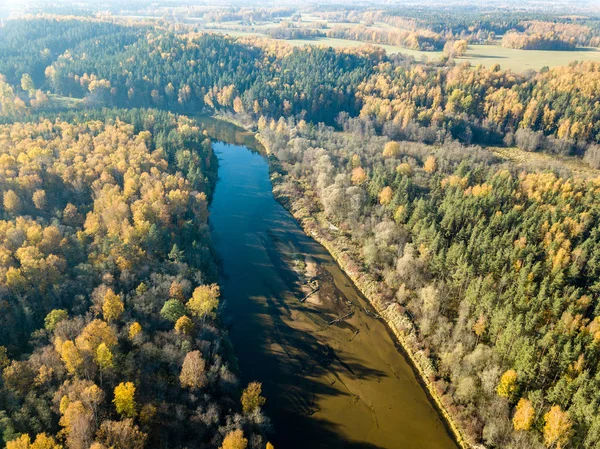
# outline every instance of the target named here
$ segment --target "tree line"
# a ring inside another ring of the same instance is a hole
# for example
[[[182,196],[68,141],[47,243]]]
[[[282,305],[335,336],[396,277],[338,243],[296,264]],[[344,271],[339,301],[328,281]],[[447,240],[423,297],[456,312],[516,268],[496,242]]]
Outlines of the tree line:
[[[513,145],[512,135],[520,129],[539,134],[553,140],[547,144],[547,152],[567,154],[583,154],[586,142],[600,142],[599,108],[594,99],[598,94],[596,81],[600,65],[596,62],[582,62],[526,74],[518,74],[501,70],[498,65],[488,68],[481,66],[473,68],[467,63],[451,66],[412,64],[401,61],[379,64],[376,73],[359,86],[359,96],[362,100],[361,117],[373,120],[384,132],[395,138],[410,138],[416,134],[442,135],[447,134],[466,143],[500,143],[508,136],[508,143]],[[540,146],[522,148],[529,151],[538,151]]]
[[[600,36],[589,27],[585,25],[570,23],[558,23],[538,21],[524,21],[519,24],[519,29],[506,32],[501,40],[504,47],[528,50],[574,50],[579,46],[593,46],[598,47],[600,43]]]
[[[175,34],[163,29],[136,29],[129,31],[101,34],[92,40],[86,40],[67,50],[44,69],[46,80],[40,83],[32,76],[34,89],[86,99],[90,106],[155,107],[181,111],[232,110],[254,116],[301,116],[310,121],[333,124],[340,111],[374,121],[379,131],[393,138],[406,138],[427,141],[443,140],[447,134],[466,143],[500,144],[507,135],[509,144],[514,143],[513,135],[520,129],[544,135],[546,144],[524,149],[583,155],[587,143],[600,141],[600,111],[593,99],[598,95],[596,79],[598,63],[588,62],[523,74],[502,70],[497,66],[472,68],[468,64],[454,65],[415,63],[397,56],[389,57],[375,49],[337,51],[324,47],[293,48],[286,45],[250,38],[237,40],[217,35]],[[7,78],[0,103],[4,114],[10,113],[10,104],[29,101],[17,83]],[[466,42],[458,40],[447,46],[449,56],[464,52]],[[30,73],[17,73],[19,78]],[[107,30],[115,25],[106,23]]]

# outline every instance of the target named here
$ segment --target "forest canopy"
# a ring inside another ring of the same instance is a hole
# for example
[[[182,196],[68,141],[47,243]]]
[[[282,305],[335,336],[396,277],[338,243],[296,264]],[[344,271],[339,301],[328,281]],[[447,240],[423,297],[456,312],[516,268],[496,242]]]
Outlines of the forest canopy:
[[[252,438],[253,447],[265,447],[261,437],[267,423],[259,411],[244,413],[234,357],[216,313],[220,298],[208,227],[208,201],[216,176],[216,161],[210,142],[192,120],[156,110],[99,110],[92,113],[51,116],[0,126],[0,185],[2,201],[0,231],[1,270],[0,363],[3,369],[0,396],[0,431],[8,449],[28,447],[70,448],[217,447],[236,431]],[[174,321],[160,312],[168,303],[177,302],[182,314]],[[201,310],[193,301],[201,291]]]
[[[332,244],[352,275],[367,285],[390,321],[408,340],[429,382],[470,443],[510,449],[576,447],[592,448],[600,445],[600,332],[598,226],[600,147],[600,62],[586,62],[522,73],[454,61],[470,44],[502,38],[503,46],[522,49],[571,49],[584,45],[598,45],[598,22],[517,13],[447,17],[415,6],[382,11],[320,11],[321,16],[353,24],[320,31],[324,35],[447,53],[441,61],[420,62],[370,46],[337,50],[327,46],[300,47],[252,37],[237,38],[201,32],[181,24],[47,16],[8,21],[0,29],[0,171],[0,432],[8,448],[215,447],[264,448],[269,427],[260,384],[240,385],[234,355],[219,316],[223,305],[208,223],[208,205],[217,176],[217,159],[201,126],[183,114],[218,114],[254,129],[271,154],[275,192],[308,229]],[[525,153],[583,157],[584,175],[565,169],[561,158],[544,166],[509,161],[475,143]],[[223,10],[206,12],[216,22],[293,16],[294,8]],[[317,36],[287,25],[272,33],[286,37]],[[373,33],[370,25],[378,21],[403,31]]]

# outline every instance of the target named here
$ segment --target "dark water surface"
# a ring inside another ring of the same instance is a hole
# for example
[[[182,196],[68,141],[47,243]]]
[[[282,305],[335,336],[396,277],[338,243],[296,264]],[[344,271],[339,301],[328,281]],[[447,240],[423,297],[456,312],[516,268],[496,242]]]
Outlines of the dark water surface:
[[[398,349],[384,324],[362,309],[368,305],[324,248],[305,235],[293,218],[273,197],[267,162],[262,155],[247,148],[256,146],[252,136],[229,124],[203,120],[212,136],[238,145],[216,143],[214,147],[219,159],[219,178],[210,209],[210,218],[215,246],[222,261],[222,294],[227,303],[225,314],[232,324],[230,333],[239,361],[244,383],[254,380],[262,381],[264,394],[267,398],[266,411],[273,421],[275,433],[271,439],[277,449],[347,448],[352,449],[384,448],[395,449],[453,449],[457,447],[407,361]],[[324,309],[298,300],[303,296],[298,286],[297,275],[285,261],[293,257],[308,260],[324,272],[344,304],[351,304],[355,313],[348,319],[331,325]]]

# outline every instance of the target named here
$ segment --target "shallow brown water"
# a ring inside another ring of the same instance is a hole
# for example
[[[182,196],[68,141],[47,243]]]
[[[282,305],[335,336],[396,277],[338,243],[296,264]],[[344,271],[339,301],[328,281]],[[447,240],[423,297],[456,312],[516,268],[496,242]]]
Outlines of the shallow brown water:
[[[230,335],[238,357],[244,382],[255,380],[262,382],[267,401],[266,410],[273,422],[275,433],[271,439],[277,449],[329,448],[452,449],[457,448],[443,422],[384,323],[373,316],[369,305],[323,247],[304,234],[293,218],[273,197],[267,162],[262,155],[247,148],[257,146],[251,135],[229,124],[203,119],[210,134],[218,139],[237,144],[214,143],[219,159],[219,178],[210,209],[210,219],[216,249],[222,261],[222,293],[227,302],[225,314],[231,322]],[[300,287],[298,274],[291,267],[291,260],[307,260],[324,274],[322,304],[298,301],[305,294]],[[346,310],[355,311],[349,318],[330,325],[331,318],[341,317]]]

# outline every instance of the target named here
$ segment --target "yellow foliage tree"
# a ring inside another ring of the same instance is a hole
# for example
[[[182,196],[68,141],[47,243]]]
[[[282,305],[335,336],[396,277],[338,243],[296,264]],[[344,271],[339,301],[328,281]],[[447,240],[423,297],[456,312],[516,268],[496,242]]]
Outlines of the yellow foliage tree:
[[[365,182],[367,178],[367,176],[365,170],[361,167],[356,167],[352,172],[351,180],[353,184],[359,185]]]
[[[405,221],[406,217],[406,207],[403,205],[399,205],[396,210],[394,214],[394,220],[398,223],[402,223]]]
[[[183,316],[179,318],[175,324],[175,329],[176,333],[183,335],[190,335],[193,329],[194,324],[190,318],[186,316]]]
[[[119,295],[115,294],[112,289],[108,289],[105,294],[102,309],[104,317],[108,322],[118,320],[121,315],[124,311],[124,305]]]
[[[23,434],[18,438],[14,440],[7,442],[6,447],[6,449],[29,449],[31,445],[31,440],[29,435],[25,434]]]
[[[472,328],[475,333],[478,337],[481,337],[485,332],[487,326],[487,322],[485,316],[481,314],[477,321],[474,324]]]
[[[384,148],[383,152],[383,156],[386,157],[398,157],[400,153],[400,145],[398,142],[394,141],[389,141],[391,142],[387,142]]]
[[[97,348],[95,360],[97,364],[101,371],[105,371],[109,369],[113,368],[113,355],[111,351],[105,343],[101,343]]]
[[[396,172],[404,176],[411,176],[412,174],[412,168],[410,164],[405,162],[400,164],[396,167]]]
[[[221,449],[246,449],[248,441],[244,436],[243,431],[238,429],[234,431],[229,432],[224,439],[222,444]]]
[[[137,415],[135,399],[134,399],[136,390],[135,385],[131,382],[127,382],[125,383],[120,383],[114,390],[114,397],[113,402],[118,413],[124,417],[129,418],[133,418]]]
[[[96,353],[98,347],[103,342],[108,348],[112,349],[118,342],[117,337],[113,329],[104,321],[96,319],[89,323],[82,331],[76,339],[76,345],[79,350],[83,352],[87,352],[93,355]]]
[[[387,186],[380,192],[378,196],[380,204],[385,205],[389,204],[391,201],[393,197],[393,191],[391,187]]]
[[[509,398],[516,390],[518,377],[517,372],[513,369],[509,369],[502,375],[498,386],[497,387],[497,393],[499,396]]]
[[[437,169],[437,162],[435,157],[434,156],[430,156],[425,160],[424,165],[424,171],[428,173],[432,173],[436,171]]]
[[[521,398],[517,404],[515,413],[513,417],[513,425],[515,430],[529,430],[534,422],[535,416],[535,411],[531,402],[527,399]]]
[[[45,433],[37,434],[35,441],[32,443],[29,435],[25,434],[14,440],[6,443],[6,449],[62,449],[62,446],[58,444],[54,438],[46,435]]]
[[[237,97],[235,97],[233,104],[233,108],[236,113],[243,113],[244,111],[244,106],[242,100],[238,95]]]
[[[267,125],[267,121],[265,117],[261,115],[261,116],[258,121],[258,127],[259,131],[264,131],[265,128],[266,130]]]
[[[212,284],[210,285],[203,285],[198,287],[194,290],[192,298],[187,302],[187,307],[191,314],[197,317],[202,318],[210,317],[212,318],[216,317],[216,310],[219,304],[220,290],[218,284]]]
[[[142,332],[142,327],[139,322],[135,322],[130,325],[129,330],[129,339],[132,340]]]
[[[467,52],[468,44],[466,40],[458,40],[456,41],[448,41],[444,46],[443,51],[446,56],[451,57],[463,56]]]
[[[12,290],[20,291],[26,288],[27,284],[27,279],[23,275],[21,269],[13,267],[9,267],[5,274],[6,280],[6,285]]]
[[[64,432],[67,436],[66,440],[68,448],[79,449],[83,449],[88,448],[91,444],[93,433],[93,413],[80,401],[74,401],[67,404],[59,423],[64,428]],[[63,405],[61,400],[61,407]]]
[[[33,203],[36,208],[41,210],[45,208],[47,203],[46,200],[46,193],[43,189],[38,189],[33,193],[32,198]]]
[[[60,413],[64,415],[67,409],[70,404],[70,400],[68,396],[66,395],[64,395],[61,399],[59,406],[59,409]]]
[[[571,433],[572,425],[568,412],[561,410],[560,406],[554,404],[544,417],[545,423],[543,432],[545,445],[550,448],[561,449],[568,441]]]
[[[61,359],[62,359],[68,372],[72,374],[76,374],[83,365],[83,359],[79,351],[71,339],[61,344],[60,351]]]
[[[42,433],[37,435],[35,441],[31,444],[30,449],[62,449],[62,446],[56,442],[54,438],[45,434],[46,433]]]
[[[3,204],[6,211],[11,214],[18,214],[21,209],[21,201],[16,193],[12,190],[7,190],[4,194],[3,200]]]
[[[242,406],[244,413],[249,413],[262,406],[266,403],[266,398],[261,396],[262,390],[262,384],[258,382],[251,382],[248,386],[244,391],[242,395],[241,400]]]

